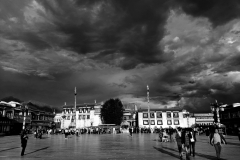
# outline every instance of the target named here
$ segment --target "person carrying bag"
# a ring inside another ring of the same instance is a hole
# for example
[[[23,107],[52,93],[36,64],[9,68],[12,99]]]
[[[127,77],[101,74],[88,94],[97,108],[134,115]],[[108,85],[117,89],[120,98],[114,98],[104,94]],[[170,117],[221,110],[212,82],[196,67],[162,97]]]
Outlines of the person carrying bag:
[[[222,143],[227,144],[226,140],[224,140],[226,139],[222,136],[223,135],[218,133],[218,129],[215,129],[215,133],[214,133],[212,138],[211,141],[211,145],[213,145],[215,149],[216,153],[217,159],[220,159],[221,151],[221,143],[224,142]]]

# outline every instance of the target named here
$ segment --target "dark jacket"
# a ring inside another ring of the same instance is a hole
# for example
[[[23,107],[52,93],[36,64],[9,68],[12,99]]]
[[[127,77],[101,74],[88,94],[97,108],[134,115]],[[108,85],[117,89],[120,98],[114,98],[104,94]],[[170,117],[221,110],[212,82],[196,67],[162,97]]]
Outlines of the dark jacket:
[[[192,135],[195,143],[197,141],[196,136],[196,132],[192,131],[190,133],[190,140],[192,137]]]
[[[185,130],[184,132],[182,132],[181,140],[182,144],[189,145],[190,144],[190,140],[191,136],[188,132],[187,136]],[[187,137],[188,139],[185,138]]]
[[[181,139],[182,135],[181,136],[177,133],[179,132],[176,132],[176,136],[175,136],[177,144],[180,145],[182,145],[182,137]]]

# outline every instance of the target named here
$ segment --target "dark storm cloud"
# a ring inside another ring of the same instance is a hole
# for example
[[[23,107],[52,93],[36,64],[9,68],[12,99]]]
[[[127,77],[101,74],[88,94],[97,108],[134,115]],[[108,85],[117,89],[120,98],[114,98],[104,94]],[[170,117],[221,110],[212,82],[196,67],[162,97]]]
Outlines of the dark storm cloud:
[[[165,60],[161,56],[162,52],[159,46],[159,42],[164,35],[164,31],[163,27],[165,23],[168,14],[171,1],[161,1],[155,0],[151,1],[143,0],[135,0],[127,1],[123,0],[111,1],[56,1],[39,1],[44,7],[48,13],[54,16],[54,20],[53,22],[57,27],[59,31],[71,37],[64,47],[77,51],[80,54],[84,54],[101,50],[110,49],[111,53],[119,52],[123,53],[123,56],[129,58],[121,64],[121,67],[125,69],[132,69],[140,63],[157,63]],[[100,55],[105,56],[107,52],[101,52]]]
[[[179,3],[184,12],[190,15],[197,17],[207,17],[213,24],[213,26],[216,26],[224,24],[240,16],[240,9],[239,11],[240,5],[240,1],[238,0],[228,0],[230,1],[222,0],[182,0],[176,2]]]

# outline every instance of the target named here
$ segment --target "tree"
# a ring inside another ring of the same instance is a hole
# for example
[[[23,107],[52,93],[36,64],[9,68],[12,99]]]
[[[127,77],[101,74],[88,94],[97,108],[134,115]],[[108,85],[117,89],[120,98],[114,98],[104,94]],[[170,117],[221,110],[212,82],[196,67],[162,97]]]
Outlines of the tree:
[[[101,118],[103,122],[103,123],[108,124],[113,124],[120,125],[122,121],[123,115],[123,106],[122,102],[118,99],[111,99],[107,101],[103,104],[101,111]]]

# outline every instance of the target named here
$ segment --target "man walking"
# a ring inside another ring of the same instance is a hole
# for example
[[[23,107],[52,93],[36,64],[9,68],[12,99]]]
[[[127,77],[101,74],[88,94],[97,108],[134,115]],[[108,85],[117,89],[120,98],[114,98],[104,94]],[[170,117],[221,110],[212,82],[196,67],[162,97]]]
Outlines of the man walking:
[[[192,153],[193,157],[195,157],[195,150],[196,136],[196,132],[192,129],[190,132],[190,156]]]
[[[21,156],[23,156],[27,145],[28,136],[27,135],[26,130],[22,130],[20,137],[21,137],[21,148],[22,146]]]
[[[182,147],[183,149],[182,144],[182,137],[181,139],[182,135],[181,130],[182,130],[179,126],[176,131],[177,131],[175,138],[176,140],[179,153],[179,156],[181,160],[182,160],[183,156],[182,158]]]

